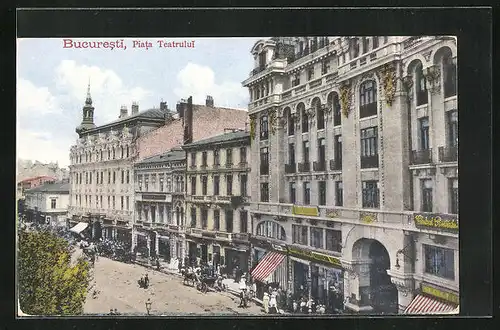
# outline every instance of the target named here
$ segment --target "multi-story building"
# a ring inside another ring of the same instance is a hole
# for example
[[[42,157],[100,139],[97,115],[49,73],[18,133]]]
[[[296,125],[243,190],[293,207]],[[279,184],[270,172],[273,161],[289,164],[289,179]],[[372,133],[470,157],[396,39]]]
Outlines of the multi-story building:
[[[163,154],[147,158],[135,164],[134,169],[135,195],[135,219],[132,240],[134,249],[137,245],[139,253],[145,250],[148,257],[153,254],[168,262],[172,259],[180,260],[184,254],[184,196],[186,160],[185,153],[180,147]]]
[[[458,185],[457,160],[458,128],[456,58],[456,39],[452,37],[374,37],[273,38],[257,42],[252,49],[256,67],[242,84],[250,90],[251,159],[254,177],[251,183],[252,202],[250,211],[252,219],[254,278],[262,282],[273,281],[294,294],[309,296],[326,302],[329,308],[343,308],[357,312],[380,312],[405,313],[440,312],[458,307]]]
[[[134,102],[130,116],[125,106],[121,106],[119,119],[100,126],[94,124],[94,109],[89,87],[83,111],[83,119],[81,125],[75,129],[79,137],[77,144],[71,147],[70,160],[70,180],[71,184],[69,216],[70,226],[80,222],[91,224],[91,234],[93,238],[97,239],[103,236],[131,243],[131,234],[134,204],[133,164],[138,158],[138,149],[137,142],[138,138],[174,119],[173,114],[167,107],[166,102],[161,102],[159,109],[151,109],[139,112],[139,105]]]
[[[66,227],[67,214],[69,202],[69,193],[70,187],[69,182],[65,181],[61,182],[47,182],[34,188],[25,191],[25,206],[26,218],[28,222],[33,222],[46,224],[54,226]]]
[[[199,262],[210,263],[216,266],[225,266],[226,272],[231,273],[238,267],[244,272],[248,270],[249,250],[249,194],[248,187],[250,171],[249,162],[250,135],[247,131],[233,130],[224,134],[184,145],[183,148],[186,152],[187,165],[186,170],[186,226],[186,245],[189,258],[191,262]]]

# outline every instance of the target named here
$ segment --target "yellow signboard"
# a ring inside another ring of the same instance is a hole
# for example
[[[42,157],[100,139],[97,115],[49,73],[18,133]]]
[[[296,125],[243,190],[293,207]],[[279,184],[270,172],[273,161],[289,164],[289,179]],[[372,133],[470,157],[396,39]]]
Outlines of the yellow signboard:
[[[292,208],[292,214],[297,215],[309,216],[313,216],[317,217],[319,214],[318,209],[317,207],[305,206],[296,206],[295,204]]]
[[[438,215],[430,215],[416,214],[414,217],[415,224],[419,227],[430,227],[444,229],[454,230],[458,230],[458,220],[452,218],[448,219],[444,219]]]
[[[341,263],[339,259],[335,257],[327,255],[312,251],[308,251],[289,246],[288,249],[289,254],[299,257],[304,257],[308,259],[316,260],[322,262],[334,265],[341,268],[342,267]]]
[[[436,288],[426,285],[422,285],[422,293],[423,293],[442,299],[453,303],[458,305],[459,303],[459,296],[455,294],[448,292],[442,291]]]

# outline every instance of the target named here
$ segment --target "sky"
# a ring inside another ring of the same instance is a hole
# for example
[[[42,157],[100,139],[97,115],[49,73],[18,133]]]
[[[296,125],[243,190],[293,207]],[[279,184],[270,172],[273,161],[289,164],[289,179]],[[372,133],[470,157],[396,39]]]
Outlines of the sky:
[[[250,53],[251,48],[260,38],[197,38],[167,39],[163,38],[131,39],[122,38],[90,39],[72,38],[73,43],[85,41],[114,41],[122,39],[126,48],[103,48],[97,49],[69,47],[70,43],[60,39],[17,39],[17,152],[18,158],[44,162],[58,162],[61,167],[69,166],[69,150],[79,137],[74,130],[80,123],[89,80],[94,108],[94,121],[96,125],[101,125],[118,118],[121,105],[126,105],[129,110],[133,101],[139,102],[139,111],[157,107],[163,99],[172,110],[180,99],[192,96],[194,104],[204,104],[206,95],[212,95],[216,106],[247,109],[249,93],[240,83],[248,77],[253,67],[253,59]],[[194,41],[194,48],[160,47],[158,40],[169,42]],[[134,47],[134,41],[150,42],[152,47]]]

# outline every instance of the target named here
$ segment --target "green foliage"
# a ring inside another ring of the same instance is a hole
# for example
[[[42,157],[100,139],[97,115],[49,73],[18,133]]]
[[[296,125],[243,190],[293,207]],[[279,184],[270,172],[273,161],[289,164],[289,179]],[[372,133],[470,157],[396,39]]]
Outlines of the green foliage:
[[[48,232],[35,232],[21,231],[19,235],[18,254],[18,277],[20,307],[23,312],[32,315],[75,315],[82,314],[89,281],[90,266],[87,261],[80,259],[72,267],[71,262],[71,250],[67,241]]]

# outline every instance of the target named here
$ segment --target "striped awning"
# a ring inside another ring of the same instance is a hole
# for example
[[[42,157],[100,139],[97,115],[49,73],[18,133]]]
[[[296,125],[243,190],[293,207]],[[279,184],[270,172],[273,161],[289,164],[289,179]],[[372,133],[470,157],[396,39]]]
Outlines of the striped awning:
[[[285,255],[274,251],[270,251],[264,256],[256,267],[252,270],[251,274],[254,279],[261,282],[265,282],[281,263],[285,257]]]
[[[412,301],[407,307],[403,314],[448,314],[453,311],[457,309],[457,305],[450,303],[441,302],[435,299],[419,294]]]

